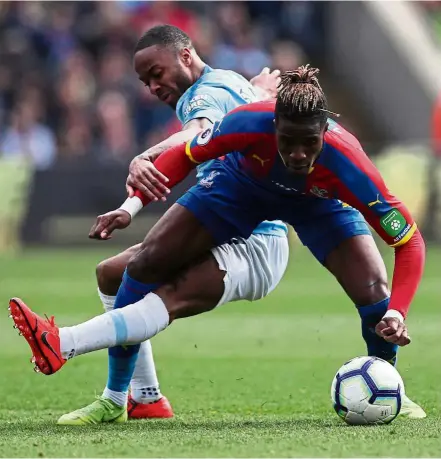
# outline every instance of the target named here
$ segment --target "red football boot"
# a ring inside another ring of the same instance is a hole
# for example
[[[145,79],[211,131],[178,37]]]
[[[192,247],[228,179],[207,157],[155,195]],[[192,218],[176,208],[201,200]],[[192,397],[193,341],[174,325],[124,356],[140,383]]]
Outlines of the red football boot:
[[[39,316],[30,310],[22,300],[18,298],[12,298],[9,303],[10,316],[15,323],[14,328],[19,329],[19,334],[24,336],[32,351],[33,356],[31,362],[35,364],[34,370],[49,375],[55,373],[64,365],[66,361],[61,355],[60,346],[59,329],[54,322],[54,317],[44,319]]]
[[[162,398],[155,402],[146,404],[137,402],[130,396],[129,396],[127,409],[129,418],[136,419],[168,418],[174,417],[174,414],[172,408],[167,398],[163,396]]]

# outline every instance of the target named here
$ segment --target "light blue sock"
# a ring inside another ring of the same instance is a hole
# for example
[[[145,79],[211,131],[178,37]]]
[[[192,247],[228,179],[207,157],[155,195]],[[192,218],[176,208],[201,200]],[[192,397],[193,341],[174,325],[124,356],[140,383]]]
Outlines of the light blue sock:
[[[140,346],[139,345],[121,346],[116,346],[108,349],[108,374],[107,389],[116,392],[127,392],[134,370]],[[159,284],[144,284],[133,279],[128,275],[126,270],[123,275],[123,279],[118,291],[115,302],[114,309],[121,308],[139,301],[152,291],[158,288]],[[119,324],[115,323],[117,335],[126,333],[124,323]]]
[[[367,345],[368,355],[378,357],[383,359],[395,366],[397,359],[398,345],[391,343],[389,343],[375,333],[375,326],[379,323],[386,312],[389,302],[389,297],[379,302],[366,306],[356,306],[362,322],[362,335]]]

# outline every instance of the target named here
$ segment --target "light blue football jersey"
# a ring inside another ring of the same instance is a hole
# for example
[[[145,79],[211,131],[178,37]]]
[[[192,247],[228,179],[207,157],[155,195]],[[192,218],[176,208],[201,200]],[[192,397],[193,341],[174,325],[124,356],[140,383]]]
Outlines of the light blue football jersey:
[[[258,97],[251,83],[242,76],[233,71],[216,69],[206,66],[200,78],[182,95],[178,101],[176,111],[177,117],[183,126],[193,119],[202,118],[206,118],[214,124],[230,111],[239,106],[248,103],[257,101]],[[286,225],[280,221],[264,221],[252,232],[255,234],[267,234],[279,236],[286,236],[288,230]],[[197,170],[197,175],[200,179],[210,168],[211,160],[199,166]]]

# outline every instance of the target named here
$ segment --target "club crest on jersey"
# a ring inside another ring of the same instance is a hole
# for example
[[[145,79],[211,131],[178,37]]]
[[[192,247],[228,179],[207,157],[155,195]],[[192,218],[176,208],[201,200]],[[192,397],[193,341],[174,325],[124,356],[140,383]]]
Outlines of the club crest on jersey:
[[[196,142],[198,144],[196,145],[202,146],[206,145],[210,140],[212,136],[213,132],[212,128],[208,128],[199,135]]]
[[[207,177],[202,178],[199,182],[200,185],[206,188],[211,188],[213,185],[215,177],[217,177],[221,173],[217,171],[211,171],[208,175]]]
[[[327,198],[328,196],[328,191],[320,188],[315,185],[310,189],[310,193],[313,194],[318,197],[323,198]]]

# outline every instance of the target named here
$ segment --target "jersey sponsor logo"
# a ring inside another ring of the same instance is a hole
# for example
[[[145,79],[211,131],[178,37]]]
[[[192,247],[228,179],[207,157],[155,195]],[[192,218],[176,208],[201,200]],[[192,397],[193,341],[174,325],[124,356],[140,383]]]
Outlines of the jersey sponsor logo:
[[[206,130],[201,133],[198,137],[196,143],[198,144],[196,145],[202,146],[206,145],[210,140],[212,136],[213,133],[212,128],[207,128]]]
[[[376,205],[377,204],[381,204],[382,202],[379,198],[379,196],[381,195],[377,194],[377,199],[374,201],[372,201],[368,203],[368,207],[372,207]]]
[[[199,182],[200,185],[206,188],[210,188],[212,187],[214,183],[214,179],[219,175],[220,175],[220,172],[216,171],[211,171],[208,175],[207,177],[202,178]]]
[[[260,162],[261,166],[264,167],[264,164],[269,161],[271,160],[269,159],[264,159],[259,156],[260,155],[254,154],[253,153],[252,158],[255,159]]]
[[[328,191],[324,189],[319,188],[319,187],[315,185],[310,189],[310,193],[318,197],[323,198],[327,198],[328,196]]]
[[[412,225],[408,224],[407,224],[403,231],[396,237],[394,238],[393,242],[396,243],[403,239],[410,230],[412,227]]]
[[[190,100],[184,110],[184,114],[185,116],[189,114],[192,111],[201,107],[207,106],[208,105],[207,101],[209,100],[209,96],[205,95],[197,95]]]
[[[380,219],[380,223],[385,232],[390,236],[395,237],[402,233],[407,223],[405,218],[397,209],[393,209]]]

